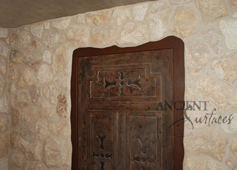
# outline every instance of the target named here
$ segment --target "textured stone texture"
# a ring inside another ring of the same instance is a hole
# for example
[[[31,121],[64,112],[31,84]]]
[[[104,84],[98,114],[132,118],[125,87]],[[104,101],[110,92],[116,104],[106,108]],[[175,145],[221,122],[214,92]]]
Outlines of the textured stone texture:
[[[119,33],[119,29],[116,27],[107,27],[102,29],[100,28],[96,28],[91,31],[91,44],[93,45],[102,46],[110,44],[115,44],[116,41]]]
[[[225,132],[228,133],[232,134],[237,132],[237,114],[235,113],[231,116],[233,116],[233,118],[230,124],[223,124],[222,127]]]
[[[128,21],[132,19],[132,15],[131,11],[129,7],[121,7],[114,9],[112,13],[112,23],[117,25],[120,26],[127,22]]]
[[[221,29],[222,34],[224,34],[225,38],[225,43],[226,41],[227,48],[232,49],[237,49],[237,19],[232,19],[230,20],[224,20],[220,21],[219,25],[220,31]]]
[[[222,36],[221,36],[217,33],[213,31],[208,31],[206,34],[205,32],[203,36],[202,36],[205,41],[213,48],[216,53],[221,53],[223,50],[223,45],[224,47],[223,40]]]
[[[6,28],[1,28],[0,26],[0,38],[7,38],[8,36],[8,29]]]
[[[217,165],[213,162],[209,160],[204,159],[206,160],[201,160],[196,162],[195,169],[196,170],[225,170],[225,169]]]
[[[42,92],[44,97],[49,101],[50,101],[51,104],[56,104],[56,91],[55,87],[53,83],[49,84],[48,84],[44,86]]]
[[[224,81],[230,84],[234,83],[237,77],[237,53],[236,53],[229,56],[225,56],[221,58],[217,59],[214,60],[211,67],[214,71],[217,77],[218,77]]]
[[[4,90],[5,84],[5,83],[4,79],[0,76],[0,96],[2,96]]]
[[[52,26],[60,30],[65,30],[68,26],[71,20],[71,18],[65,18],[67,19],[63,19],[59,21],[54,21],[52,24]]]
[[[32,162],[28,161],[27,163],[26,161],[26,164],[24,168],[24,170],[48,170],[48,169],[43,163],[39,162]]]
[[[71,156],[72,150],[71,141],[68,137],[68,139],[66,139],[62,141],[61,150],[62,164],[65,165],[70,166],[71,164]]]
[[[199,96],[208,101],[211,102],[215,103],[218,107],[220,111],[220,112],[225,113],[231,112],[237,108],[236,104],[237,102],[237,92],[233,90],[218,84],[218,83],[214,81],[211,77],[207,76],[205,76],[197,80],[196,90],[199,95]]]
[[[29,91],[30,96],[33,103],[37,102],[38,100],[41,96],[41,89],[39,85],[37,84],[33,84],[35,85],[30,86]]]
[[[3,132],[7,130],[7,126],[9,122],[8,118],[4,116],[0,115],[0,133]]]
[[[62,117],[67,118],[68,116],[67,109],[68,105],[67,98],[65,94],[61,94],[56,98],[58,99],[57,106],[57,112],[60,117]]]
[[[45,32],[42,38],[44,40],[43,43],[44,43],[46,47],[50,48],[55,47],[58,43],[62,42],[62,34],[60,32],[56,31],[45,31]]]
[[[18,136],[18,132],[14,131],[10,134],[10,146],[14,148],[17,146]]]
[[[234,156],[230,154],[227,159],[226,162],[226,166],[230,168],[231,169],[233,169],[237,167],[237,160]]]
[[[4,42],[0,40],[0,55],[5,56],[3,57],[7,57],[9,52],[9,50],[7,46]]]
[[[8,100],[6,96],[2,96],[1,98],[0,96],[0,112],[8,112]]]
[[[22,31],[19,37],[20,45],[20,47],[24,49],[29,46],[31,45],[32,41],[32,35],[27,31]]]
[[[237,1],[235,0],[228,0],[230,5],[233,9],[237,9]]]
[[[75,26],[71,27],[67,32],[66,35],[67,35],[67,39],[72,42],[76,45],[84,46],[88,45],[89,42],[90,30],[88,27],[84,26]]]
[[[43,54],[43,61],[48,63],[49,65],[51,62],[51,53],[49,51],[45,50]]]
[[[22,121],[26,122],[27,123],[36,123],[36,121],[38,117],[38,112],[37,108],[33,106],[28,106],[30,107],[26,107],[22,109]]]
[[[29,142],[34,142],[36,138],[35,125],[36,124],[22,124],[21,128],[20,129],[20,133],[19,133],[21,137],[25,140]]]
[[[42,83],[46,83],[50,82],[53,78],[53,74],[51,70],[51,67],[50,66],[46,64],[42,64],[39,68],[37,77],[41,84]]]
[[[6,76],[7,70],[7,63],[6,59],[5,59],[2,57],[0,57],[0,73],[4,78]]]
[[[53,135],[57,136],[58,137],[65,137],[70,135],[70,126],[68,122],[69,121],[63,120],[59,120],[57,121],[53,121],[49,122],[49,129]]]
[[[50,167],[50,166],[54,166],[61,167],[62,163],[61,152],[60,145],[57,143],[51,140],[47,140],[45,144],[43,157],[44,161],[46,164],[46,165]]]
[[[35,36],[39,38],[41,38],[44,30],[44,25],[42,24],[37,24],[32,26],[31,27],[31,33]]]
[[[8,157],[4,157],[6,158],[0,158],[0,166],[1,170],[9,170],[8,165]]]
[[[8,147],[9,145],[8,142],[9,144],[8,135],[4,134],[0,134],[0,157],[2,157],[7,154],[8,154]]]
[[[61,89],[66,90],[70,87],[68,87],[69,77],[67,76],[59,76],[61,77],[57,76],[54,76],[54,83],[57,90],[61,90]]]
[[[222,161],[225,155],[226,151],[226,147],[228,143],[228,138],[221,130],[217,129],[211,129],[209,130],[205,130],[193,133],[190,135],[184,138],[184,144],[187,150],[191,153],[198,156],[202,156],[207,155],[205,156],[210,156],[214,159],[218,161]]]
[[[21,108],[23,108],[31,104],[31,99],[29,94],[28,91],[19,91],[16,96],[16,105],[20,107]]]
[[[203,15],[203,18],[204,22],[211,22],[216,20],[217,19],[227,16],[227,9],[226,9],[224,1],[220,0],[196,0],[197,6],[201,11]]]
[[[195,33],[197,29],[198,25],[198,19],[196,14],[193,8],[185,8],[181,7],[177,9],[175,15],[173,19],[173,27],[175,32],[180,36],[184,38],[189,36]]]
[[[61,46],[57,49],[56,50],[53,56],[53,62],[52,66],[54,74],[67,73],[69,72],[69,65],[71,57],[70,59],[69,57],[68,50],[68,46],[62,45],[64,46]]]
[[[41,140],[46,139],[49,135],[48,124],[47,122],[43,120],[39,120],[36,125],[36,138]]]
[[[148,8],[148,4],[146,2],[145,4],[141,4],[133,6],[132,11],[133,17],[135,21],[143,21],[146,14],[146,12]]]
[[[190,2],[192,0],[171,0],[171,3],[183,3]]]
[[[47,103],[44,101],[41,103],[40,102],[39,109],[39,113],[40,117],[50,119],[48,118],[53,118],[56,114],[56,108],[55,108],[51,106]]]
[[[27,64],[31,65],[39,63],[41,61],[42,57],[37,49],[33,46],[29,46],[24,52],[23,57],[23,62],[25,62]]]
[[[149,39],[148,30],[147,25],[143,24],[144,25],[138,25],[134,23],[127,23],[124,28],[121,32],[121,37],[119,43],[120,44],[139,44],[143,42],[143,43],[148,41]]]
[[[93,12],[86,14],[85,18],[87,23],[90,25],[100,26],[101,25],[105,25],[109,23],[110,21],[110,12],[109,10],[105,10],[103,11]]]
[[[26,162],[26,161],[25,157],[23,153],[18,151],[14,151],[12,154],[11,158],[11,162],[13,162],[15,166],[16,165],[18,167],[24,167],[24,166]]]
[[[20,114],[19,110],[12,108],[11,113],[11,120],[13,127],[18,127],[20,122]]]
[[[35,73],[33,69],[29,67],[25,67],[27,68],[23,68],[22,70],[19,70],[20,74],[20,77],[17,84],[20,87],[24,87],[28,86],[33,85],[36,81]]]
[[[236,160],[237,158],[237,136],[234,136],[232,140],[231,146],[230,147],[230,151],[233,155],[235,158]]]

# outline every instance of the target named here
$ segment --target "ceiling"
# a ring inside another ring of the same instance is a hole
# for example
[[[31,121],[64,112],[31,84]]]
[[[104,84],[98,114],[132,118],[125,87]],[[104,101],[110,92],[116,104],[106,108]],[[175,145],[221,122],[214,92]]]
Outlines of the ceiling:
[[[146,1],[148,0],[36,0],[0,0],[0,27],[9,28],[13,28],[45,20],[62,17],[75,15],[81,13],[111,8],[116,6],[120,6],[132,4]]]

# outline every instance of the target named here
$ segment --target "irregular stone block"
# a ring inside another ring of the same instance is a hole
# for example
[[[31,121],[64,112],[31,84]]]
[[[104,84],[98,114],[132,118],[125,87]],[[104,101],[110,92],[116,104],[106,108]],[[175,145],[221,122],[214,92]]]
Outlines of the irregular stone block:
[[[209,160],[208,160],[204,159],[206,160],[201,160],[196,162],[195,169],[196,170],[213,170],[211,169],[215,170],[213,169],[218,170],[225,170],[225,169],[219,166],[213,162]]]
[[[6,112],[7,114],[8,110],[8,98],[6,96],[2,96],[1,98],[0,96],[0,112]]]
[[[8,157],[4,157],[6,158],[0,158],[0,169],[3,170],[9,170],[8,163]]]
[[[38,100],[41,96],[41,90],[39,85],[35,84],[31,86],[30,86],[29,90],[30,96],[31,98],[33,103],[37,102]]]
[[[37,108],[33,106],[28,106],[30,107],[26,107],[22,109],[22,121],[26,122],[27,123],[35,123],[37,121],[38,115],[38,110]]]
[[[57,90],[62,90],[60,89],[67,90],[69,89],[68,81],[69,82],[68,80],[69,76],[54,76],[54,83]]]
[[[35,36],[41,39],[42,35],[44,31],[44,25],[42,24],[33,24],[35,25],[31,26],[31,33]]]
[[[18,140],[18,132],[14,131],[13,131],[10,136],[10,146],[14,148],[16,148]]]
[[[38,50],[33,46],[29,46],[29,48],[28,46],[24,52],[23,57],[23,62],[29,65],[31,65],[39,63],[42,59],[42,57]]]
[[[121,32],[121,37],[118,43],[121,44],[140,44],[149,41],[149,37],[147,25],[143,24],[142,25],[133,23],[127,23],[124,28]]]
[[[53,74],[51,70],[51,67],[50,66],[46,64],[42,64],[39,68],[37,77],[41,84],[42,83],[46,83],[50,82],[53,78]]]
[[[5,56],[3,57],[7,57],[9,54],[9,49],[6,44],[2,41],[0,39],[0,55]]]
[[[36,125],[36,138],[42,140],[46,139],[49,135],[48,123],[44,120],[41,120],[37,122]]]
[[[205,23],[211,22],[216,20],[217,19],[224,17],[228,15],[227,10],[225,6],[225,5],[224,1],[220,0],[196,0],[197,7],[200,9],[203,15],[203,19]]]
[[[0,78],[0,96],[2,96],[4,89],[6,83],[2,77],[1,75]]]
[[[97,26],[109,24],[110,20],[110,10],[102,10],[104,11],[92,12],[91,12],[85,15],[86,22],[90,25],[95,26],[93,25]]]
[[[24,167],[24,166],[26,162],[26,160],[24,154],[22,152],[15,150],[14,150],[11,156],[11,162],[18,167]]]
[[[171,3],[183,3],[190,2],[192,0],[171,0]]]
[[[225,163],[227,167],[231,168],[232,169],[236,168],[237,166],[237,161],[235,157],[231,154],[230,154],[227,159]]]
[[[180,36],[184,38],[194,34],[196,32],[198,25],[198,19],[196,13],[193,8],[187,8],[181,7],[177,9],[175,15],[173,19],[173,27],[175,32]]]
[[[28,161],[27,163],[26,161],[26,164],[24,168],[24,170],[48,170],[48,169],[43,163],[39,162],[32,162]]]
[[[0,38],[7,38],[8,36],[8,29],[6,28],[1,28],[0,26]]]
[[[132,11],[133,17],[135,21],[143,21],[146,14],[146,12],[148,8],[148,3],[144,3],[146,4],[140,4],[133,6]]]
[[[20,127],[20,131],[19,133],[21,137],[25,140],[29,142],[34,142],[36,139],[35,124],[22,124],[21,129]]]
[[[51,53],[49,51],[45,50],[43,54],[43,61],[48,63],[49,65],[51,62]]]
[[[68,139],[66,139],[62,141],[61,150],[62,164],[67,166],[71,166],[71,162],[72,148],[71,141],[68,137]]]
[[[55,47],[56,45],[57,47],[57,44],[63,41],[62,37],[63,39],[62,33],[61,33],[58,31],[45,31],[45,32],[42,38],[43,42],[44,43],[46,47],[51,48]]]
[[[54,135],[57,137],[65,137],[70,135],[70,127],[69,123],[65,120],[60,120],[56,121],[53,121],[49,122],[49,129],[52,133]]]
[[[13,127],[18,127],[20,122],[20,114],[19,110],[12,108],[11,111],[11,120]]]
[[[72,26],[67,32],[66,34],[67,36],[68,41],[72,42],[76,45],[83,46],[85,46],[89,44],[90,28],[89,28],[85,26]]]
[[[47,139],[44,147],[44,152],[43,156],[44,162],[45,162],[47,166],[51,167],[53,166],[60,167],[62,166],[62,162],[61,159],[62,161],[61,154],[60,145],[49,139],[48,141]]]
[[[4,116],[0,115],[0,133],[3,132],[7,130],[7,126],[9,122],[8,118]]]
[[[221,130],[217,129],[212,129],[208,130],[204,130],[193,133],[188,136],[184,138],[184,143],[186,150],[188,150],[190,153],[191,154],[198,156],[210,156],[214,159],[218,161],[222,161],[225,155],[226,151],[226,147],[228,143],[228,138]]]
[[[56,91],[55,87],[53,83],[49,84],[44,86],[42,92],[44,97],[49,101],[50,101],[51,104],[56,104]]]
[[[8,142],[9,144],[8,135],[6,134],[0,134],[0,157],[2,157],[7,154],[8,154],[8,149],[9,145]]]
[[[32,41],[32,34],[31,36],[30,32],[24,30],[24,31],[21,32],[19,38],[21,48],[25,49],[27,47],[31,45]]]
[[[33,69],[29,67],[25,67],[27,68],[22,68],[22,70],[19,70],[20,74],[20,77],[17,84],[20,87],[24,87],[32,85],[36,82],[35,73]]]
[[[224,20],[220,21],[219,26],[220,29],[222,33],[225,37],[225,41],[227,46],[227,48],[232,49],[237,49],[237,19],[231,19],[229,20]]]
[[[54,118],[55,118],[56,112],[56,111],[55,107],[51,107],[49,104],[44,101],[41,103],[40,102],[39,109],[39,113],[40,117],[49,119]]]
[[[16,94],[16,98],[15,102],[16,100],[16,105],[20,107],[21,108],[23,108],[31,104],[31,99],[29,94],[28,91],[20,91]]]
[[[234,9],[237,9],[237,1],[235,0],[229,0],[229,2],[230,6]]]
[[[54,21],[52,24],[52,26],[60,30],[65,30],[68,26],[71,20],[71,17],[67,17],[69,18],[66,18]]]
[[[60,117],[67,118],[68,113],[67,112],[68,110],[67,109],[68,105],[67,98],[65,94],[61,94],[56,98],[58,99],[57,108],[57,112]]]
[[[5,59],[2,57],[0,57],[0,73],[4,78],[6,76],[7,70],[7,64],[6,59]]]
[[[119,26],[123,25],[123,24],[132,19],[132,14],[129,7],[120,7],[115,9],[114,9],[112,13],[112,23],[113,23]]]

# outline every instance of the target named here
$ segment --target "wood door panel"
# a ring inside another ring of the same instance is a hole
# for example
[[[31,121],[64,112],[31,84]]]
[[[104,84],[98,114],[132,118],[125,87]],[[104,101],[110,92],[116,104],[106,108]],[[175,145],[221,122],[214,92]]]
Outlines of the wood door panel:
[[[183,84],[183,78],[179,83],[176,75],[184,70],[174,67],[176,62],[179,63],[174,56],[177,56],[177,50],[168,44],[161,49],[154,46],[152,42],[150,46],[145,45],[140,47],[140,51],[133,47],[127,51],[121,48],[107,48],[121,51],[117,54],[111,51],[107,54],[96,49],[90,50],[90,48],[81,51],[87,53],[83,56],[78,53],[74,53],[80,56],[75,59],[75,72],[72,76],[77,79],[71,81],[77,83],[71,87],[77,92],[71,94],[77,103],[72,108],[74,114],[72,120],[72,126],[76,127],[76,134],[72,136],[73,142],[73,155],[77,154],[75,159],[73,156],[73,168],[83,170],[137,170],[144,169],[148,170],[169,169],[179,169],[182,165],[181,159],[177,156],[180,149],[182,157],[183,153],[183,148],[181,140],[174,136],[179,128],[182,135],[183,126],[171,126],[177,119],[181,117],[181,111],[171,110],[160,110],[158,103],[168,101],[173,101],[184,98],[176,94],[183,94],[183,89],[179,92],[173,83],[178,83],[178,87]],[[175,147],[175,142],[178,142],[179,149]],[[141,50],[146,46],[147,50]],[[175,163],[176,158],[179,162]],[[175,113],[178,113],[176,117]]]

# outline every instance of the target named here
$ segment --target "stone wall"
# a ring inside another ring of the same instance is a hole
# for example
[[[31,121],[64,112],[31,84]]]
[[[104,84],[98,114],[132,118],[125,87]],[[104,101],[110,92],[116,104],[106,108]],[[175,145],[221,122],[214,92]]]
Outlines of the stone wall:
[[[14,29],[0,29],[0,169],[41,169],[45,170],[70,169],[71,159],[70,122],[70,83],[72,54],[73,50],[82,47],[107,47],[113,45],[124,47],[134,46],[151,41],[157,41],[167,36],[172,35],[182,38],[185,44],[185,56],[186,82],[185,99],[189,101],[207,101],[207,111],[190,110],[187,112],[194,125],[194,129],[189,121],[185,121],[185,132],[184,141],[185,149],[184,170],[194,170],[215,169],[219,170],[230,169],[235,169],[237,165],[237,69],[237,0],[161,0],[154,2],[150,2],[94,12],[53,20],[46,21]],[[214,110],[216,121],[220,116],[230,118],[231,113],[234,118],[230,124],[226,123],[195,123],[195,118],[202,118]]]

